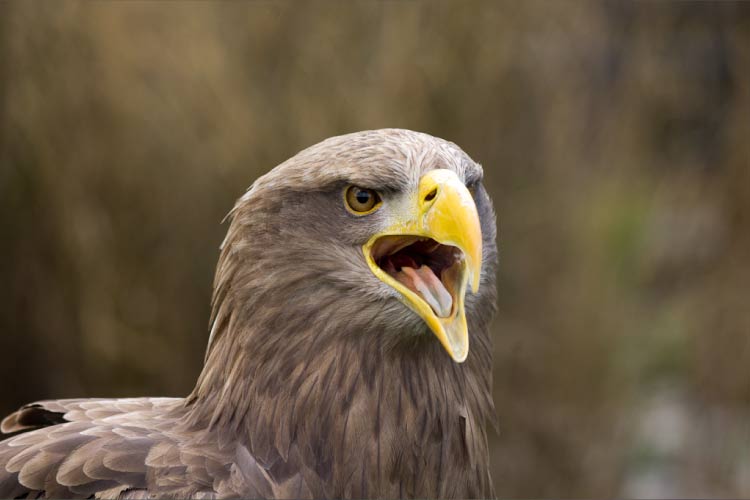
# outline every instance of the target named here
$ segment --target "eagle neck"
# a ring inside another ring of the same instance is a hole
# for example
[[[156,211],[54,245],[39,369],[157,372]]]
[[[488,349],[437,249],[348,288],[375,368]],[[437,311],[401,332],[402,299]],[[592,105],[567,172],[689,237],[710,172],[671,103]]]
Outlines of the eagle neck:
[[[231,340],[263,335],[246,332],[241,335],[222,335],[207,358],[207,367],[189,400],[191,425],[207,426],[221,443],[244,443],[258,462],[268,468],[271,475],[300,471],[313,496],[488,496],[493,492],[489,477],[486,422],[495,420],[491,398],[489,344],[486,332],[475,335],[471,354],[464,364],[453,363],[434,338],[424,336],[391,346],[382,334],[337,335],[337,343],[317,331],[318,343],[300,352],[292,343],[271,353],[260,347],[254,352]]]

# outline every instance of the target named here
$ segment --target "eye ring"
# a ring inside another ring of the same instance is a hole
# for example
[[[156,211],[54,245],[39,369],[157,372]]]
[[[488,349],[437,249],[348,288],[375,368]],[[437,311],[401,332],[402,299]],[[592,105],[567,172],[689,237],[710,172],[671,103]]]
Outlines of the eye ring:
[[[351,185],[345,188],[343,195],[346,209],[351,213],[357,216],[362,216],[370,214],[379,209],[382,204],[382,200],[379,194],[374,190]]]

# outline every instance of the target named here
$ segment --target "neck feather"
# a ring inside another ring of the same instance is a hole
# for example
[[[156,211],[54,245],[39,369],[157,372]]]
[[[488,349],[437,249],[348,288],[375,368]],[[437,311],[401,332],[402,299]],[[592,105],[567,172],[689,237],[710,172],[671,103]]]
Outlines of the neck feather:
[[[244,442],[259,462],[271,470],[302,470],[311,491],[324,496],[366,497],[371,496],[471,497],[492,495],[488,469],[486,422],[494,420],[490,382],[491,366],[489,341],[485,331],[472,335],[472,349],[464,364],[454,364],[435,339],[425,336],[392,346],[381,333],[363,332],[359,335],[343,335],[339,332],[294,330],[280,335],[267,335],[272,326],[251,321],[238,323],[229,320],[226,327],[239,328],[240,332],[224,332],[212,346],[198,384],[189,399],[191,423],[215,430],[221,442]],[[294,337],[312,339],[309,344],[295,342]]]

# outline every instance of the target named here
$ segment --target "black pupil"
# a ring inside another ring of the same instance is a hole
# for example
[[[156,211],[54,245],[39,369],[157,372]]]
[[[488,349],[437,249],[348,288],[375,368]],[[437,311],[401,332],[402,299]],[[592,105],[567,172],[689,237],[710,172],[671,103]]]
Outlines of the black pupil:
[[[370,201],[371,197],[371,195],[368,191],[362,190],[358,190],[355,195],[357,202],[361,204],[366,204]]]

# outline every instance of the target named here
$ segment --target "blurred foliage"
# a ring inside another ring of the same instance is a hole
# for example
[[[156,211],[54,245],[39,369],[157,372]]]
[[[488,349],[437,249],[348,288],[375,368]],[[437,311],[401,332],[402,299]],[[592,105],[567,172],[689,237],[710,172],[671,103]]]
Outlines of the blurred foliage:
[[[189,391],[202,363],[213,269],[225,228],[219,222],[253,179],[305,147],[334,134],[383,127],[406,127],[453,140],[483,165],[498,214],[501,254],[499,317],[495,325],[495,395],[502,431],[491,440],[495,486],[501,497],[750,496],[750,114],[750,5],[729,3],[410,2],[270,3],[17,2],[0,3],[0,351],[0,409],[4,413],[34,399],[88,396],[183,395]]]

